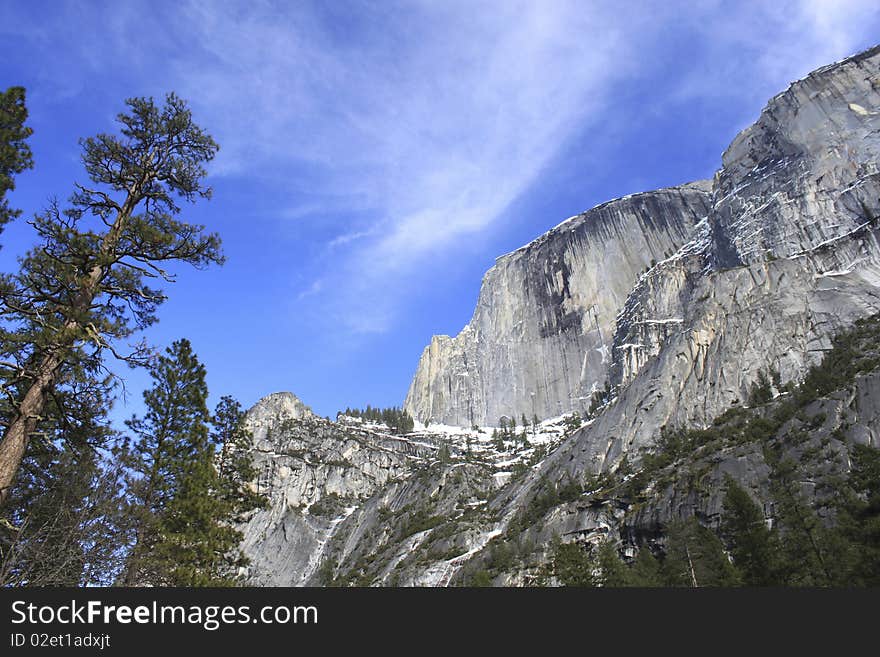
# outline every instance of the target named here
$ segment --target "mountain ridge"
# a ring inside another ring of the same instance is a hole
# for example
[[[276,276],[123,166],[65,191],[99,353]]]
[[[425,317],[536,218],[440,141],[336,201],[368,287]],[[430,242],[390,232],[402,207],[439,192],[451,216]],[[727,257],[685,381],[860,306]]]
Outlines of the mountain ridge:
[[[734,139],[713,179],[611,200],[566,221],[521,248],[500,257],[485,276],[473,318],[457,337],[436,336],[422,355],[404,407],[417,419],[435,426],[404,437],[392,437],[381,427],[308,417],[268,422],[258,453],[261,489],[272,499],[271,509],[256,515],[247,526],[247,551],[252,559],[251,581],[266,583],[426,585],[465,583],[490,562],[493,584],[528,584],[530,568],[550,560],[550,537],[591,547],[609,538],[623,550],[639,550],[625,521],[631,503],[621,499],[604,506],[588,495],[607,477],[617,476],[658,444],[665,426],[705,430],[728,409],[745,406],[755,385],[771,375],[776,394],[804,379],[834,345],[833,338],[880,308],[880,46],[811,73],[772,98],[757,121]],[[688,489],[679,503],[664,502],[650,522],[662,524],[683,513],[702,514],[719,500]],[[743,483],[767,477],[757,453],[729,469]],[[878,448],[872,417],[852,417],[870,446]],[[858,400],[875,388],[873,379],[859,382]],[[312,514],[309,509],[331,510],[332,520]],[[843,447],[857,439],[844,432]],[[552,418],[532,427],[533,418]]]

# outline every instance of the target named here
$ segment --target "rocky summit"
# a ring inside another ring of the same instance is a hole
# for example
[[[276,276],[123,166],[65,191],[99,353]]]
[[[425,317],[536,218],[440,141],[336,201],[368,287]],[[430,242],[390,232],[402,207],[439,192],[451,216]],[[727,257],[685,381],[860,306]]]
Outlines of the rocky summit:
[[[456,337],[435,336],[422,354],[403,407],[417,420],[415,432],[397,437],[382,425],[342,416],[334,422],[316,417],[295,396],[283,393],[264,398],[248,414],[261,490],[270,496],[270,508],[255,514],[244,528],[249,580],[259,584],[440,585],[479,583],[514,585],[564,581],[552,558],[561,543],[589,547],[608,540],[626,560],[647,546],[662,554],[665,526],[678,518],[697,517],[705,527],[719,526],[724,482],[731,478],[751,493],[771,527],[780,513],[777,452],[805,463],[800,487],[821,518],[825,478],[845,475],[854,445],[880,446],[879,358],[871,351],[873,318],[880,310],[880,48],[875,48],[810,73],[770,100],[755,123],[732,140],[713,179],[612,200],[570,219],[514,252],[500,257],[485,275],[473,319]],[[810,385],[831,356],[847,377],[826,385]],[[853,329],[871,337],[843,350],[839,343]],[[668,438],[669,428],[684,431],[677,443]]]

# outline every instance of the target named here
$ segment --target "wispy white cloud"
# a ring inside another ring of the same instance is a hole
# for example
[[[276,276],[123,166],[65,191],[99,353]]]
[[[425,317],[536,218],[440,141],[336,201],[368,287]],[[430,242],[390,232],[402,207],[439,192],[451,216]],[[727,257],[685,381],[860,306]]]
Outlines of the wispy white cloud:
[[[316,279],[305,289],[300,292],[297,296],[297,300],[302,300],[315,295],[319,294],[324,288],[324,283],[322,279]]]
[[[359,240],[372,236],[375,232],[372,230],[363,230],[344,233],[333,238],[327,243],[328,249],[333,249],[350,243]]]
[[[332,15],[304,7],[279,15],[276,5],[264,4],[223,15],[213,3],[191,3],[185,9],[197,45],[215,65],[193,68],[182,61],[176,70],[205,107],[215,107],[226,149],[222,163],[227,174],[241,174],[259,162],[295,164],[306,174],[301,183],[293,177],[287,184],[304,205],[319,205],[328,197],[374,213],[373,224],[348,226],[329,242],[329,248],[346,247],[344,259],[316,276],[336,278],[331,297],[320,297],[341,325],[357,331],[383,330],[391,324],[400,295],[388,295],[389,285],[404,288],[411,272],[468,236],[484,231],[502,217],[504,209],[536,180],[541,171],[575,131],[613,110],[606,101],[615,82],[650,65],[653,55],[671,46],[663,40],[667,29],[691,20],[694,33],[703,35],[706,66],[696,66],[679,91],[692,94],[734,94],[759,104],[778,89],[779,80],[797,77],[820,64],[848,53],[860,39],[859,21],[875,8],[863,0],[701,4],[696,8],[649,2],[624,14],[599,3],[574,2],[410,3],[348,6]],[[737,52],[748,52],[753,65],[745,67]]]
[[[424,265],[425,256],[492,225],[508,204],[527,188],[573,130],[595,115],[607,86],[627,73],[633,62],[633,44],[625,38],[625,27],[604,11],[583,2],[417,3],[381,3],[362,13],[360,3],[335,16],[302,6],[279,13],[277,5],[263,4],[221,13],[213,3],[191,2],[182,10],[204,65],[194,67],[189,57],[173,64],[184,93],[197,98],[201,110],[208,112],[223,145],[218,172],[227,175],[259,174],[268,169],[295,167],[305,177],[288,181],[291,197],[301,202],[286,209],[287,216],[306,216],[328,196],[338,203],[341,190],[357,211],[373,211],[374,224],[349,226],[329,241],[329,248],[348,247],[345,261],[332,263],[338,281],[326,303],[341,310],[342,321],[358,331],[387,326],[395,301],[383,297],[389,281],[405,282],[407,268]]]
[[[782,85],[800,78],[816,68],[852,54],[877,35],[872,34],[880,19],[880,10],[872,0],[776,0],[772,2],[748,0],[734,4],[713,0],[695,5],[686,15],[694,39],[699,39],[704,46],[701,61],[684,76],[677,90],[676,98],[701,99],[723,97],[735,99],[745,107],[753,107],[750,116],[754,117],[770,96],[782,90]]]
[[[77,38],[82,60],[98,72],[112,50],[117,66],[155,85],[172,87],[191,100],[222,146],[214,174],[271,181],[289,195],[277,210],[278,222],[334,222],[321,236],[333,260],[311,274],[315,283],[299,295],[299,301],[322,305],[322,315],[353,331],[385,330],[392,322],[400,299],[412,272],[500,222],[507,207],[530,187],[573,134],[613,113],[614,84],[651,68],[654,60],[690,41],[699,42],[688,72],[660,98],[652,87],[645,90],[645,106],[714,94],[749,99],[742,106],[754,106],[779,89],[779,79],[791,79],[854,50],[877,12],[875,3],[863,0],[776,2],[631,3],[623,12],[613,3],[591,3],[580,0],[302,3],[189,1],[154,12],[131,2],[90,9],[101,21],[79,20],[79,24],[100,26],[101,38]],[[67,12],[90,12],[71,3]],[[57,25],[39,33],[58,34]]]

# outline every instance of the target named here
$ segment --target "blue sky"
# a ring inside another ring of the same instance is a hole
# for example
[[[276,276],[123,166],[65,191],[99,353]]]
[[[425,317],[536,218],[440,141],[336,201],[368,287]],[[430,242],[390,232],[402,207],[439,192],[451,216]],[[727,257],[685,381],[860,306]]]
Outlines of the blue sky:
[[[712,176],[730,139],[755,119],[768,98],[811,70],[874,44],[880,36],[880,12],[875,1],[732,2],[390,2],[81,2],[7,0],[0,5],[0,86],[26,86],[36,169],[21,175],[11,201],[28,215],[43,209],[51,197],[67,198],[75,181],[84,181],[77,138],[111,130],[125,98],[175,91],[190,102],[196,120],[218,140],[222,150],[209,171],[214,199],[185,209],[184,216],[222,234],[228,263],[206,271],[181,269],[148,339],[159,346],[187,336],[207,368],[212,401],[227,393],[249,405],[271,391],[292,390],[323,416],[348,406],[401,404],[419,357],[433,333],[456,334],[471,317],[483,274],[499,255],[528,242],[562,220],[612,197]],[[0,267],[9,271],[34,239],[23,217],[1,235]],[[149,381],[143,373],[123,370],[129,396],[114,412],[120,418],[140,409],[140,392]]]

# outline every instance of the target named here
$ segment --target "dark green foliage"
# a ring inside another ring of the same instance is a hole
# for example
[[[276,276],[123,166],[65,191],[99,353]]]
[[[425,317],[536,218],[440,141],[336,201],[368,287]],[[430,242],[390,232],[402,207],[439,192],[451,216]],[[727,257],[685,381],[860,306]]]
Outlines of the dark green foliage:
[[[852,328],[837,335],[832,341],[832,349],[826,353],[819,365],[812,367],[799,387],[796,395],[801,406],[813,400],[849,386],[857,374],[871,371],[880,366],[880,321],[877,316],[858,320]]]
[[[771,472],[759,490],[772,512],[772,527],[766,523],[762,509],[737,482],[727,479],[720,522],[700,522],[693,516],[664,528],[657,538],[657,558],[647,546],[642,544],[634,561],[625,562],[610,544],[600,544],[591,551],[574,544],[555,545],[544,573],[564,584],[615,586],[833,586],[878,585],[880,572],[880,452],[876,448],[849,444],[845,426],[829,427],[836,419],[812,402],[850,387],[856,375],[880,369],[880,315],[863,320],[833,340],[833,346],[821,363],[811,369],[804,384],[782,383],[779,373],[771,368],[759,374],[747,407],[734,405],[707,428],[695,429],[664,427],[651,449],[642,453],[634,465],[625,460],[614,473],[586,482],[567,480],[553,484],[545,478],[535,483],[528,505],[509,523],[505,543],[514,546],[526,531],[540,530],[545,516],[557,507],[596,490],[583,499],[592,505],[614,500],[628,504],[632,514],[646,507],[658,493],[701,498],[713,492],[708,486],[719,473],[716,465],[740,454],[765,461]],[[501,573],[493,561],[493,574]]]
[[[33,130],[25,125],[28,114],[25,103],[25,89],[21,87],[11,87],[0,93],[0,232],[6,223],[20,214],[20,210],[15,210],[9,206],[6,193],[15,189],[14,175],[33,167],[32,154],[27,142]]]
[[[780,546],[777,534],[768,528],[762,511],[749,495],[736,481],[728,477],[723,505],[724,511],[721,529],[722,533],[730,547],[731,557],[742,575],[743,583],[749,586],[772,586],[784,584],[780,571]]]
[[[401,539],[426,530],[432,529],[442,524],[445,520],[444,516],[432,515],[426,508],[419,508],[408,515],[405,521],[400,528],[399,535]]]
[[[575,430],[579,428],[582,424],[582,418],[578,412],[575,412],[570,415],[566,416],[563,421],[566,431],[570,432]]]
[[[364,410],[347,408],[343,411],[337,412],[337,417],[343,415],[362,419],[379,424],[384,424],[394,433],[398,435],[406,434],[412,432],[414,428],[414,421],[407,411],[398,407],[381,408],[374,408],[369,405]],[[428,427],[427,420],[424,425]]]
[[[52,396],[79,396],[75,387],[88,387],[88,395],[108,396],[112,388],[103,359],[107,353],[132,365],[149,365],[154,353],[144,342],[130,346],[131,336],[156,322],[156,311],[166,298],[153,282],[175,280],[168,267],[180,262],[199,267],[223,261],[218,236],[204,233],[203,226],[179,221],[179,202],[211,197],[211,190],[203,184],[206,163],[214,157],[218,147],[211,137],[194,124],[186,103],[171,93],[160,107],[151,99],[137,98],[126,101],[129,112],[118,115],[120,135],[101,134],[81,141],[83,163],[91,183],[76,186],[64,210],[55,203],[29,222],[36,232],[37,244],[21,261],[19,272],[0,283],[0,363],[0,375],[7,389],[8,418],[0,446],[0,504],[8,493],[39,418],[45,418]],[[79,422],[62,403],[55,406],[65,414],[57,422]]]
[[[230,474],[231,458],[226,459],[227,474],[222,478],[215,464],[215,453],[209,435],[205,370],[194,354],[188,341],[181,340],[174,343],[157,362],[152,372],[154,385],[143,394],[147,412],[143,418],[133,417],[127,424],[134,437],[125,447],[124,460],[131,474],[128,478],[129,504],[134,530],[124,577],[126,585],[168,585],[191,586],[228,585],[233,583],[237,568],[245,563],[238,549],[242,535],[229,524],[242,513],[242,504],[250,504],[250,499],[235,489],[241,473]],[[220,430],[228,441],[245,440],[242,435],[236,437],[235,404],[227,403],[221,407],[221,416],[233,420]]]
[[[492,440],[493,445],[496,450],[501,451],[505,450],[504,437],[503,439],[504,434],[497,429],[493,429]],[[504,431],[504,429],[501,430]]]
[[[638,554],[628,573],[628,585],[638,587],[658,587],[663,586],[664,582],[660,562],[655,558],[650,549],[646,545],[639,548]]]
[[[852,473],[847,488],[838,503],[838,511],[841,534],[853,547],[853,561],[849,585],[880,586],[880,450],[862,445],[855,445],[852,454]]]
[[[478,570],[471,577],[467,585],[471,587],[492,587],[492,576],[485,570]]]
[[[768,450],[767,457],[772,469],[770,483],[780,530],[783,575],[787,584],[795,586],[832,586],[840,582],[842,571],[846,569],[846,547],[837,541],[835,533],[823,524],[816,510],[804,498],[801,491],[801,474],[798,464],[790,459],[784,458]]]
[[[780,386],[778,373],[760,376],[751,402],[766,405],[771,377],[775,388],[791,393],[765,410],[757,411],[733,408],[715,420],[710,430],[662,432],[655,451],[642,461],[646,467],[637,478],[641,487],[669,466],[685,471],[677,461],[695,458],[714,450],[752,443],[761,445],[765,461],[770,466],[769,491],[774,511],[774,528],[767,528],[760,508],[738,484],[728,479],[720,530],[744,584],[755,586],[839,586],[868,585],[879,581],[880,557],[876,516],[880,486],[880,459],[876,448],[856,445],[850,446],[851,471],[838,470],[839,474],[826,474],[837,453],[821,449],[831,441],[828,437],[816,444],[811,436],[828,421],[824,413],[808,414],[808,406],[819,398],[847,388],[858,374],[874,371],[880,366],[880,316],[859,320],[851,329],[836,336],[821,363],[811,368],[801,385]],[[836,441],[845,442],[845,434],[839,428],[831,435]],[[804,484],[816,488],[812,498],[804,495]]]
[[[55,320],[46,329],[57,335],[70,320],[81,328],[73,337],[103,346],[156,322],[155,310],[165,299],[163,293],[148,286],[149,279],[175,280],[166,270],[166,262],[181,261],[200,267],[223,260],[216,234],[203,235],[203,227],[178,221],[177,196],[188,201],[211,197],[211,190],[203,185],[204,164],[213,158],[218,148],[215,142],[192,122],[191,114],[183,101],[170,93],[161,109],[150,99],[128,99],[131,114],[119,114],[122,137],[105,134],[81,140],[85,168],[94,185],[107,187],[106,192],[77,185],[66,211],[54,205],[31,221],[42,243],[25,257],[15,288],[8,291],[4,300],[29,323],[37,315]],[[88,309],[77,305],[86,290],[90,295]],[[98,279],[85,281],[82,276],[97,267]]]
[[[121,470],[115,462],[103,459],[87,445],[59,449],[52,445],[35,446],[23,463],[21,475],[9,501],[13,531],[10,526],[0,526],[0,586],[65,586],[110,585],[121,567],[121,546],[124,541],[124,519],[119,511],[123,500],[121,488]]]
[[[557,540],[552,550],[551,565],[552,574],[562,586],[571,587],[593,587],[599,584],[595,573],[596,567],[589,553],[576,543],[562,543]]]
[[[736,586],[742,582],[739,574],[724,552],[722,543],[715,533],[703,526],[694,518],[690,516],[687,520],[674,523],[667,528],[668,543],[662,569],[667,586],[704,587]]]
[[[611,400],[613,390],[609,381],[606,383],[603,389],[595,391],[592,396],[590,406],[588,412],[588,416],[592,417]]]
[[[197,445],[197,458],[191,459],[185,476],[181,478],[177,492],[167,505],[162,516],[160,538],[154,545],[150,560],[161,568],[159,581],[176,586],[197,587],[234,585],[238,567],[246,565],[247,561],[238,549],[243,535],[229,523],[234,509],[223,497],[223,489],[213,462],[214,452],[205,443]]]
[[[631,585],[631,580],[630,571],[621,559],[615,546],[610,540],[606,540],[599,545],[596,551],[596,555],[595,560],[598,572],[598,583],[604,587],[622,587]]]
[[[647,548],[641,549],[639,558],[633,564],[627,564],[621,558],[615,545],[610,539],[603,541],[590,552],[575,543],[562,543],[556,538],[552,547],[550,556],[549,573],[563,586],[593,587],[597,586],[614,588],[659,586],[663,584],[660,565]]]
[[[328,587],[336,586],[335,569],[333,561],[326,559],[321,564],[317,572],[318,582],[319,586]]]
[[[242,522],[250,512],[268,506],[268,500],[256,491],[252,484],[258,475],[252,461],[253,436],[244,425],[245,413],[238,401],[229,396],[223,396],[217,406],[211,419],[213,430],[210,437],[217,453],[216,464],[221,487],[220,494],[222,498],[229,506],[235,521]]]
[[[441,465],[445,465],[449,464],[451,459],[450,452],[448,444],[443,440],[438,450],[438,459]]]
[[[770,378],[763,369],[758,372],[757,380],[751,384],[748,400],[748,406],[753,407],[767,403],[773,399],[773,392]]]
[[[326,517],[335,517],[340,515],[344,510],[346,506],[352,502],[352,500],[341,496],[334,492],[326,495],[309,505],[308,510],[311,515]]]

